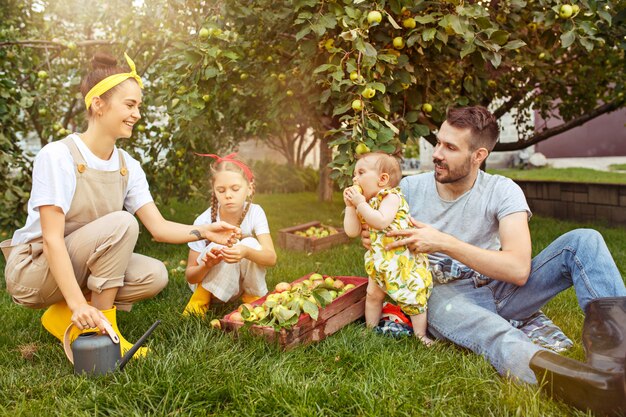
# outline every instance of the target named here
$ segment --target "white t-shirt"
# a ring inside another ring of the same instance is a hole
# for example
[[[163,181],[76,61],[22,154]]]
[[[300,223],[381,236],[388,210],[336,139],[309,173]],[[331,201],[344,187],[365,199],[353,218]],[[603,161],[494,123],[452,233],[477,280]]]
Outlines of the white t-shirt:
[[[250,208],[247,213],[240,226],[243,238],[251,236],[257,236],[270,233],[268,222],[263,209],[258,204],[251,204]],[[211,207],[196,218],[194,225],[208,224],[212,223],[211,218]],[[188,244],[190,249],[197,252],[201,252],[208,244],[207,240],[202,240],[190,242]],[[219,211],[216,220],[220,220]]]
[[[76,172],[75,163],[67,146],[59,141],[55,141],[44,146],[37,155],[34,162],[31,194],[28,204],[28,215],[25,226],[14,233],[12,240],[13,245],[25,243],[42,236],[39,212],[38,207],[45,205],[53,205],[62,209],[65,215],[69,211],[76,188]],[[124,204],[125,209],[133,214],[144,205],[153,201],[145,174],[139,162],[130,156],[126,151],[122,150],[128,172],[128,182]],[[89,168],[104,171],[116,171],[120,169],[118,150],[116,146],[109,160],[102,160],[93,154],[77,134],[68,135],[75,143]]]

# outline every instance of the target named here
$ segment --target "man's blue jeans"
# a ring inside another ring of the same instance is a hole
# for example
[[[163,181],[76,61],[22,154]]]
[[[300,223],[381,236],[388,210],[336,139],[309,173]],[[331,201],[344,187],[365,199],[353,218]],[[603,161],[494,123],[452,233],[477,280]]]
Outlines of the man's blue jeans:
[[[537,383],[535,376],[529,366],[530,358],[542,348],[534,344],[522,331],[511,326],[509,319],[522,320],[529,317],[557,294],[573,285],[578,299],[579,305],[583,311],[591,300],[601,297],[626,296],[624,282],[600,232],[589,229],[578,229],[569,232],[558,238],[532,260],[531,273],[524,287],[495,280],[478,288],[472,279],[459,280],[444,284],[435,285],[429,301],[428,317],[429,331],[438,338],[446,339],[484,356],[497,370],[501,375],[507,375],[529,383]]]

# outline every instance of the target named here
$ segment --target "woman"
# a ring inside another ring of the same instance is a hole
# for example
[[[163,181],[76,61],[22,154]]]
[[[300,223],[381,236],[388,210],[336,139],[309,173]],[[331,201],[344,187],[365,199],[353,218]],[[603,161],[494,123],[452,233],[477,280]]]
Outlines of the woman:
[[[63,140],[46,145],[36,157],[33,172],[33,184],[28,206],[28,218],[24,227],[16,231],[11,241],[2,244],[7,260],[5,274],[7,289],[17,304],[32,308],[49,307],[42,317],[42,326],[61,341],[71,322],[78,328],[71,335],[72,339],[91,328],[104,329],[104,320],[108,321],[120,337],[122,354],[133,345],[121,337],[116,323],[116,307],[128,311],[134,302],[157,295],[167,285],[167,271],[162,262],[133,252],[138,236],[138,225],[134,213],[158,242],[183,243],[203,239],[228,244],[238,232],[237,228],[223,222],[208,225],[190,226],[165,220],[152,200],[145,175],[138,161],[115,146],[117,139],[130,137],[134,125],[141,118],[142,84],[131,59],[125,54],[131,72],[118,67],[113,57],[99,53],[93,58],[93,70],[83,80],[81,87],[88,115],[88,129],[83,133],[73,133]],[[145,355],[145,348],[135,355]]]

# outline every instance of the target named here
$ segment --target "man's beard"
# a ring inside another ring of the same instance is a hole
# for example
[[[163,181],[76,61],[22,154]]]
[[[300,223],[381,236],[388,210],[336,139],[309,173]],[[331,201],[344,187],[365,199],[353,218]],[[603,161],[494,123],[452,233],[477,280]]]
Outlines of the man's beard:
[[[434,165],[445,169],[448,172],[438,173],[435,169],[435,180],[440,183],[444,184],[449,183],[453,183],[463,179],[469,175],[471,171],[471,156],[465,160],[463,164],[455,169],[450,169],[449,165],[444,163],[440,159],[433,158]]]

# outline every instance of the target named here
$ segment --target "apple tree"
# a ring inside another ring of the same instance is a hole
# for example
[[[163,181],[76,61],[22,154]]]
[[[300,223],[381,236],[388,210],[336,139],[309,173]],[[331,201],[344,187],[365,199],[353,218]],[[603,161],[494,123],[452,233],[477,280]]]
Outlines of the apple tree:
[[[522,132],[517,142],[497,145],[496,151],[521,149],[624,105],[624,4],[616,0],[598,1],[513,0],[482,2],[396,0],[384,1],[322,0],[256,1],[233,0],[216,3],[216,11],[189,41],[179,44],[176,53],[195,74],[183,82],[197,99],[206,94],[210,105],[204,109],[206,121],[234,141],[242,137],[272,138],[289,131],[289,137],[307,125],[321,142],[332,150],[332,177],[343,185],[350,178],[356,149],[377,149],[391,152],[409,140],[424,137],[434,143],[433,131],[442,123],[448,106],[475,104],[490,106],[498,117],[516,107],[519,121],[528,117],[531,111],[538,110],[542,116],[560,115],[564,122],[555,128]]]

